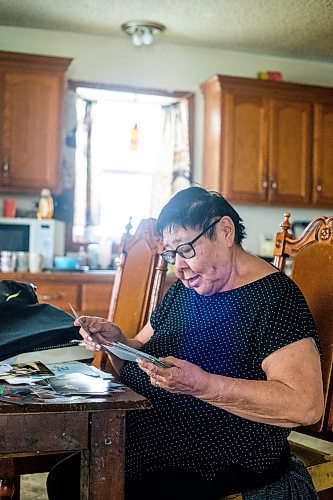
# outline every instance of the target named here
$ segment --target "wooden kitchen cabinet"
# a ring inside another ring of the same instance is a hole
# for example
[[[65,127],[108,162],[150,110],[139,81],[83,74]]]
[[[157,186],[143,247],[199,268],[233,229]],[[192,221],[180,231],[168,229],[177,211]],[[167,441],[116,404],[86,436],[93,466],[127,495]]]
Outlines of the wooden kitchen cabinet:
[[[11,273],[0,273],[0,279],[5,280],[12,280],[28,283],[32,283],[38,287],[36,291],[39,303],[48,303],[66,311],[71,314],[69,303],[76,309],[79,314],[107,317],[114,280],[115,272],[91,272],[87,273],[79,272],[57,272],[21,273],[17,272]]]
[[[332,166],[333,122],[333,90],[328,88],[223,76],[214,76],[201,85],[205,100],[205,125],[203,179],[204,187],[222,192],[228,200],[238,203],[291,206],[333,206],[333,170]]]
[[[312,111],[310,102],[298,102],[288,99],[269,99],[269,119],[267,139],[268,145],[266,180],[267,185],[266,194],[268,201],[290,206],[305,205],[310,204],[311,186],[311,174],[310,170],[311,162],[311,132],[310,128]]]
[[[47,282],[40,279],[34,279],[32,276],[32,283],[38,287],[36,291],[39,303],[48,303],[53,305],[70,313],[69,303],[76,309],[81,309],[80,296],[80,286],[77,284],[72,284],[65,282],[61,282],[57,281],[53,282]]]
[[[0,190],[8,192],[32,192],[47,187],[53,191],[58,191],[60,182],[60,162],[62,117],[65,83],[65,73],[72,59],[5,52],[0,52]]]
[[[39,303],[48,303],[66,311],[71,314],[69,303],[76,309],[79,314],[86,315],[92,315],[107,318],[113,285],[115,277],[115,271],[103,272],[56,272],[22,273],[17,272],[11,273],[0,272],[0,280],[11,280],[28,283],[32,283],[38,287],[36,291]],[[176,279],[173,274],[168,274],[166,278],[163,294],[163,296]]]
[[[322,206],[333,207],[333,97],[330,103],[315,104],[314,115],[314,139],[313,182],[313,202],[315,206]]]

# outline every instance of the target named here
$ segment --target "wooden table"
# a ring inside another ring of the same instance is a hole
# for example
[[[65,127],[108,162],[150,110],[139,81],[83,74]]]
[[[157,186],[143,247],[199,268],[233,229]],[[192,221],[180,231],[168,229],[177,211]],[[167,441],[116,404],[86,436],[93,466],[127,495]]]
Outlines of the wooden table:
[[[41,455],[81,451],[81,500],[122,500],[124,496],[125,427],[125,415],[127,411],[150,408],[151,402],[127,388],[125,392],[114,393],[110,396],[96,398],[83,403],[74,403],[50,404],[42,403],[21,405],[15,404],[0,403],[0,434],[1,438],[0,453],[0,479],[11,479],[17,484],[17,477],[18,471],[15,467],[15,461],[27,459]],[[19,486],[18,490],[13,498],[19,499]]]

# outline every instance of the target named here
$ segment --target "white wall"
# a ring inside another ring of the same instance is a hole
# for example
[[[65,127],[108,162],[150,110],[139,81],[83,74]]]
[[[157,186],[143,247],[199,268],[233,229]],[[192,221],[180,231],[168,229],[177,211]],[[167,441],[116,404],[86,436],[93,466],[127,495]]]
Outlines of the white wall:
[[[163,41],[163,36],[152,46],[134,47],[128,37],[122,33],[117,37],[98,36],[32,29],[0,26],[0,50],[32,53],[57,56],[72,57],[73,61],[67,74],[70,79],[159,89],[170,91],[190,91],[196,94],[194,180],[201,183],[201,172],[203,121],[203,101],[199,84],[214,74],[221,74],[250,77],[256,77],[257,71],[274,70],[281,71],[286,81],[310,84],[333,86],[333,64],[273,57],[263,55],[228,51],[183,45],[167,44]],[[258,233],[269,233],[279,229],[279,223],[282,219],[283,211],[291,207],[271,208],[264,208],[249,206],[239,206],[238,209],[248,228],[247,248],[256,253],[258,252]],[[310,219],[323,211],[290,209],[294,219]]]

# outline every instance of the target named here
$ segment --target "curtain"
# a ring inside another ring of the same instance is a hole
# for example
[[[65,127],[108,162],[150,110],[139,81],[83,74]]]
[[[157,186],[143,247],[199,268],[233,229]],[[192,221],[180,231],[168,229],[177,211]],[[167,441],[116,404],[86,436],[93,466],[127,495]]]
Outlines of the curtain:
[[[78,96],[77,99],[77,128],[76,163],[75,167],[76,171],[75,202],[75,214],[74,225],[76,230],[75,239],[85,243],[89,243],[95,241],[94,232],[94,228],[99,222],[99,208],[100,198],[96,184],[98,180],[94,174],[92,160],[92,143],[93,117],[95,101],[84,99]]]
[[[70,228],[73,222],[73,214],[74,208],[73,204],[75,180],[75,166],[76,144],[76,130],[77,126],[76,105],[76,95],[75,91],[68,89],[65,95],[64,106],[64,115],[62,133],[62,155],[61,178],[62,192],[59,194],[53,194],[54,206],[54,217],[67,222],[66,230],[67,231],[66,237],[69,246],[73,238],[70,232]]]
[[[178,102],[163,106],[164,116],[164,122],[161,141],[160,157],[153,181],[152,200],[152,216],[157,217],[159,212],[162,207],[170,198],[174,194],[178,191],[186,188],[191,185],[191,163],[189,141],[189,126],[188,122],[189,116],[188,103],[188,99],[183,99]]]
[[[189,115],[188,108],[188,101],[184,99],[184,100],[177,102],[174,107],[175,120],[175,131],[174,152],[172,170],[172,182],[171,189],[173,194],[182,189],[188,188],[191,184],[191,167],[189,141],[189,130],[188,119]]]
[[[76,139],[77,120],[76,105],[76,92],[70,89],[66,93],[65,97],[64,116],[63,141],[62,182],[64,189],[73,189],[75,181],[75,161]]]
[[[95,101],[77,96],[77,118],[75,177],[75,200],[74,241],[87,244],[94,241],[97,234],[93,234],[101,229],[97,227],[100,222],[101,187],[102,177],[97,152],[91,149],[96,146],[96,135],[99,129],[94,125],[100,101]],[[189,128],[188,124],[189,114],[187,99],[182,99],[177,102],[162,107],[164,117],[158,157],[152,181],[152,193],[150,202],[151,210],[147,216],[157,217],[162,207],[174,193],[191,185],[191,164],[189,144]]]

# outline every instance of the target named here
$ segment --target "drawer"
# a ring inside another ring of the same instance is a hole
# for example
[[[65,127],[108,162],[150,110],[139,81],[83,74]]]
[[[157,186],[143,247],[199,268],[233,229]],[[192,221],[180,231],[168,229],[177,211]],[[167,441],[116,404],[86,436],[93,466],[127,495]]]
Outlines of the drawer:
[[[38,454],[43,450],[43,452],[75,451],[88,447],[88,412],[78,410],[74,411],[53,413],[48,413],[45,409],[39,414],[37,409],[35,414],[21,412],[17,414],[0,415],[0,428],[1,436],[5,436],[1,444],[1,453],[8,453],[12,455],[16,453]]]
[[[70,312],[69,304],[70,302],[75,309],[79,308],[79,289],[78,285],[68,285],[64,283],[40,283],[36,283],[37,288],[36,293],[37,291],[38,301],[41,303],[47,303],[55,306]]]
[[[100,316],[106,318],[108,314],[108,311],[111,297],[112,287],[112,283],[103,284],[93,283],[87,283],[82,285],[82,289],[81,308],[82,314]]]

